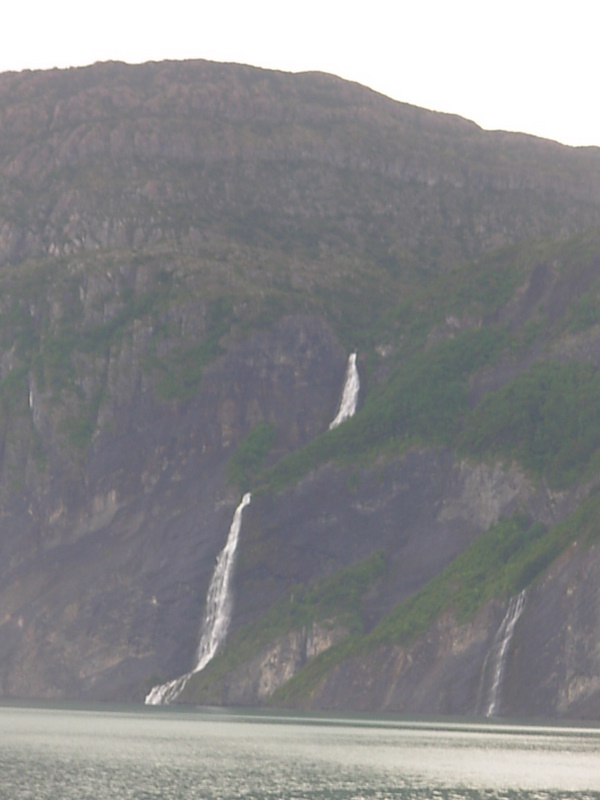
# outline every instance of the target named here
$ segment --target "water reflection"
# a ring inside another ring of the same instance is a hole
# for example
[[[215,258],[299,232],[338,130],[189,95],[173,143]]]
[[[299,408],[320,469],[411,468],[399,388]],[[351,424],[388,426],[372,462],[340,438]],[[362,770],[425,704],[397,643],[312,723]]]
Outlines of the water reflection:
[[[593,729],[417,723],[361,719],[341,720],[205,713],[184,713],[166,709],[118,710],[33,709],[0,707],[0,797],[4,800],[59,798],[70,800],[86,798],[201,798],[205,800],[318,800],[328,798],[348,800],[402,798],[456,800],[460,798],[506,798],[512,800],[565,800],[571,798],[600,800],[597,788],[600,772],[600,733]]]

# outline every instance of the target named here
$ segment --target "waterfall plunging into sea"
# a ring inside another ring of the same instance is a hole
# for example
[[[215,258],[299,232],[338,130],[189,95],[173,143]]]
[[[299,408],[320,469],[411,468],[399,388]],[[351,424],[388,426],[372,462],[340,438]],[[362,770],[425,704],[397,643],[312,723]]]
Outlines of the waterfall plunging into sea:
[[[496,633],[490,649],[486,657],[483,668],[478,701],[478,713],[483,714],[487,717],[495,716],[500,708],[501,690],[510,646],[517,623],[524,609],[526,597],[526,590],[522,590],[519,594],[511,597],[502,621]]]
[[[335,428],[347,419],[355,415],[360,387],[360,381],[356,363],[357,353],[352,353],[348,359],[344,385],[340,402],[339,409],[335,417],[329,426],[330,430]]]
[[[243,509],[251,502],[251,493],[246,493],[235,511],[225,546],[218,557],[215,569],[208,589],[205,612],[200,640],[196,655],[196,664],[191,671],[169,682],[153,687],[144,700],[147,705],[159,705],[168,704],[180,695],[192,675],[204,669],[214,656],[226,637],[230,620],[232,607],[231,592],[231,579],[241,526]]]

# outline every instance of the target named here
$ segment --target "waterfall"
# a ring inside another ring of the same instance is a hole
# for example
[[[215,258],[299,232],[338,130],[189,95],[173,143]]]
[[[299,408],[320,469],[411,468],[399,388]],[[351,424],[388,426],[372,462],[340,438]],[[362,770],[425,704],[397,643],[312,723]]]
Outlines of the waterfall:
[[[207,594],[206,605],[199,645],[197,650],[194,668],[189,672],[169,682],[153,687],[144,700],[147,705],[158,705],[170,703],[180,695],[192,675],[204,669],[214,656],[227,635],[232,609],[231,588],[231,579],[241,526],[243,509],[251,502],[251,493],[246,493],[235,511],[225,546],[219,555]]]
[[[478,705],[478,713],[482,713],[487,717],[495,716],[498,712],[502,685],[509,649],[517,623],[524,609],[526,597],[526,590],[522,590],[519,594],[512,597],[509,602],[503,619],[497,631],[483,666]]]
[[[205,615],[203,623],[203,630],[196,656],[196,665],[193,672],[199,672],[211,661],[219,647],[226,637],[229,625],[232,607],[232,601],[230,588],[234,562],[241,526],[243,509],[251,502],[251,493],[246,493],[235,511],[226,543],[218,558],[214,573],[208,590]]]
[[[341,423],[355,414],[360,387],[360,381],[356,363],[357,353],[352,353],[348,359],[344,385],[341,398],[339,409],[335,417],[329,426],[330,430],[337,427]]]

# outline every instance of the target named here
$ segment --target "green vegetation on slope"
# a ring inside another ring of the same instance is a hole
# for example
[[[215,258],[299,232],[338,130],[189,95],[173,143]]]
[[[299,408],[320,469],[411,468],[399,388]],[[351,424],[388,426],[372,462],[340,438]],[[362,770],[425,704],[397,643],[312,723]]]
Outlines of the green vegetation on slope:
[[[563,274],[576,273],[580,287],[595,282],[595,247],[600,246],[597,235],[588,234],[561,244],[546,242],[505,249],[434,281],[428,291],[415,290],[414,303],[401,302],[394,312],[384,312],[373,326],[373,332],[403,342],[402,354],[386,382],[370,389],[357,416],[336,430],[325,433],[256,478],[256,487],[277,491],[331,458],[343,464],[393,451],[397,452],[412,444],[448,446],[479,458],[502,456],[517,460],[536,477],[544,477],[553,488],[566,488],[586,475],[600,458],[600,423],[595,409],[600,392],[600,380],[592,362],[537,360],[501,389],[484,396],[476,408],[469,407],[469,377],[503,359],[509,364],[536,348],[541,359],[550,342],[564,334],[585,331],[600,318],[595,303],[577,292],[572,303],[565,300],[573,291]],[[550,318],[540,304],[533,304],[521,325],[491,324],[458,332],[440,329],[437,344],[426,345],[425,339],[449,313],[473,320],[480,314],[495,316],[515,291],[518,280],[531,274],[540,266],[557,297],[547,301],[561,312]],[[560,256],[561,267],[546,267],[553,248]],[[569,258],[575,259],[568,271],[565,263]]]
[[[394,458],[410,447],[436,446],[472,458],[516,459],[540,482],[563,488],[591,478],[600,463],[600,429],[594,412],[600,386],[592,365],[565,363],[573,356],[598,360],[592,328],[600,322],[599,232],[552,241],[600,223],[598,151],[565,148],[526,137],[483,132],[471,123],[414,109],[324,75],[293,76],[231,65],[189,64],[99,65],[81,70],[6,76],[1,85],[0,390],[0,497],[9,532],[13,504],[24,506],[15,531],[34,526],[36,547],[60,514],[46,541],[56,544],[75,513],[84,521],[91,499],[117,485],[123,521],[131,519],[132,487],[144,486],[148,504],[199,458],[219,466],[231,450],[228,478],[241,489],[277,491],[327,460],[350,466],[358,497],[363,464],[378,456]],[[205,417],[193,405],[211,362],[243,342],[259,341],[285,314],[311,315],[330,327],[342,348],[359,351],[363,386],[359,415],[273,465],[276,444],[288,441],[274,410],[241,441],[232,441],[250,420],[267,415],[261,397],[233,397],[240,423],[219,439],[219,420],[209,420],[210,435],[186,427]],[[520,517],[500,524],[410,603],[390,615],[372,632],[373,642],[409,641],[450,606],[461,619],[491,597],[515,591],[547,565],[571,535],[559,528],[547,531]],[[317,663],[330,663],[367,646],[358,609],[365,590],[386,577],[372,565],[361,578],[354,568],[325,584],[299,589],[250,635],[246,655],[277,632],[333,617],[351,633]],[[152,429],[155,413],[160,421],[152,447],[163,477],[119,473],[117,453],[129,438],[118,436],[131,419]],[[482,369],[489,387],[517,377],[471,408]],[[252,551],[253,567],[267,567],[264,543],[259,540]],[[255,569],[253,578],[259,586],[268,570]],[[40,480],[45,457],[50,466],[47,482]],[[538,363],[551,352],[564,361]]]
[[[278,491],[320,464],[335,457],[341,464],[355,463],[357,459],[389,450],[392,445],[398,448],[414,443],[431,444],[452,444],[462,417],[468,411],[468,377],[470,373],[490,362],[500,353],[506,339],[502,332],[487,328],[467,331],[455,339],[445,341],[413,357],[380,389],[374,391],[368,396],[360,413],[340,426],[317,437],[301,449],[284,458],[259,478],[258,487],[262,490]]]
[[[243,492],[252,484],[254,475],[264,468],[267,457],[275,441],[276,431],[274,427],[263,421],[254,427],[240,444],[231,458],[228,465],[228,480]]]
[[[230,330],[234,318],[231,300],[225,297],[216,297],[207,303],[206,322],[206,329],[201,341],[192,343],[186,342],[183,336],[170,334],[170,338],[175,340],[175,346],[169,353],[168,358],[159,358],[156,353],[157,342],[153,341],[153,349],[146,358],[144,364],[146,370],[156,372],[156,394],[163,401],[189,399],[197,392],[205,367],[224,351],[220,343]]]
[[[333,624],[351,635],[363,632],[362,603],[365,594],[374,583],[385,575],[386,567],[385,556],[380,553],[374,553],[364,561],[338,571],[333,577],[321,579],[309,587],[295,586],[290,591],[289,596],[272,606],[268,612],[256,622],[235,632],[230,638],[225,649],[201,672],[191,679],[182,698],[190,702],[209,702],[215,691],[214,684],[235,669],[247,663],[270,643],[292,631],[307,630],[316,622]]]
[[[566,363],[540,362],[498,391],[485,396],[480,404],[466,417],[459,443],[464,450],[477,456],[502,455],[514,458],[537,476],[544,476],[553,487],[567,487],[582,477],[592,463],[597,463],[600,456],[600,417],[598,410],[600,395],[600,375],[591,363],[573,362]]]
[[[522,515],[501,521],[480,537],[418,593],[392,610],[366,636],[355,633],[312,660],[272,697],[272,704],[300,706],[332,668],[349,658],[372,653],[382,646],[391,645],[407,646],[424,634],[443,613],[452,612],[460,623],[466,623],[492,598],[506,598],[529,586],[575,538],[591,543],[599,537],[600,492],[596,492],[565,522],[548,529]]]

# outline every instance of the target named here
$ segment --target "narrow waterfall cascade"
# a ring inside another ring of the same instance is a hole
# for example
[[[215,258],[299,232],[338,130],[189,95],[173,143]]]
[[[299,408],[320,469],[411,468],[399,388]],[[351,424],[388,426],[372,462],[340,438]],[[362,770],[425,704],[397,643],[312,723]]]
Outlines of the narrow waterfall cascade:
[[[228,631],[232,608],[231,584],[234,562],[240,534],[243,510],[251,503],[251,493],[246,493],[235,511],[226,543],[218,558],[214,573],[208,590],[205,615],[202,628],[202,633],[196,656],[196,665],[193,672],[199,672],[210,662],[225,639]]]
[[[504,617],[497,631],[483,666],[478,705],[478,713],[482,713],[487,717],[493,717],[498,713],[500,706],[502,684],[511,642],[519,619],[525,607],[526,595],[526,589],[510,598]]]
[[[360,379],[356,364],[357,354],[353,352],[348,359],[344,385],[340,402],[339,409],[335,417],[329,426],[330,430],[335,428],[341,424],[341,423],[355,414],[356,410],[360,386]]]
[[[202,625],[202,630],[194,668],[189,672],[169,682],[153,687],[144,700],[147,705],[167,705],[180,695],[192,675],[203,670],[212,659],[227,636],[232,608],[231,582],[241,526],[243,510],[251,503],[251,494],[246,492],[235,511],[225,546],[219,555],[207,594],[205,614]]]

